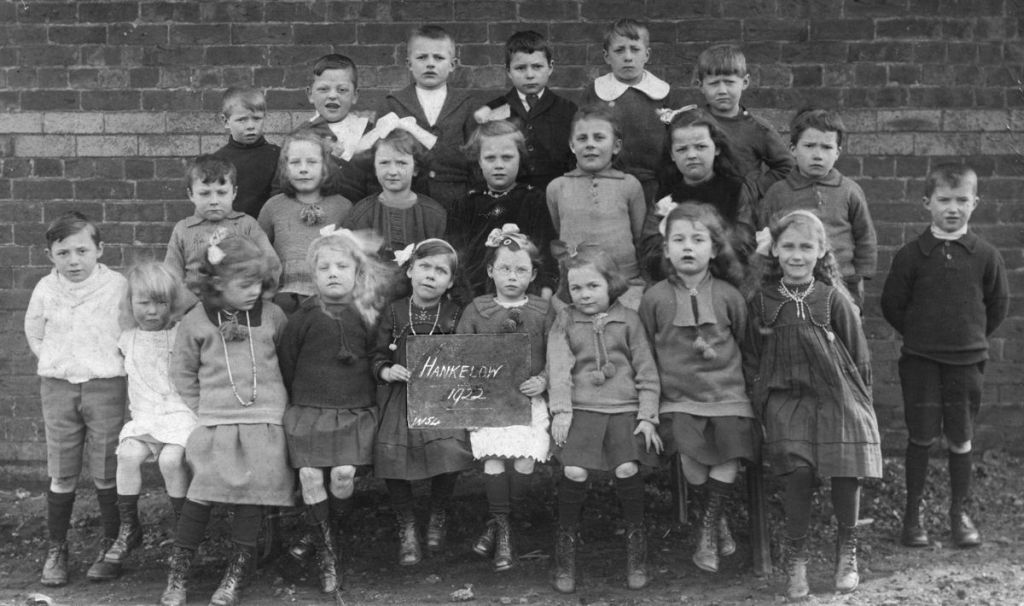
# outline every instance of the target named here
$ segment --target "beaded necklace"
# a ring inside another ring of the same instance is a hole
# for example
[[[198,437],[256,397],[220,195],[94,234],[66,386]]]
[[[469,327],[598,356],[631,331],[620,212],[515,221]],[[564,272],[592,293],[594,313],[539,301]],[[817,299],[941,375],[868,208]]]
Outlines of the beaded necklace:
[[[252,369],[252,379],[251,398],[246,402],[239,395],[233,376],[225,338],[222,330],[217,330],[221,339],[223,348],[229,381],[234,396],[241,406],[246,407],[252,406],[256,402],[257,391],[256,362],[249,315],[249,311],[246,309],[246,327],[248,331],[248,337]],[[223,323],[221,317],[222,313],[228,317],[229,321],[235,320],[238,312],[230,313],[219,310],[217,311],[218,329],[219,329]]]
[[[412,335],[416,335],[421,334],[416,332],[413,321],[412,308],[414,304],[410,298],[408,309],[409,329]],[[428,335],[433,335],[438,326],[441,310],[441,303],[439,300],[436,310],[432,326]],[[425,313],[427,308],[423,308]]]
[[[794,291],[789,289],[783,280],[779,280],[779,291],[786,299],[795,302],[797,318],[804,319],[810,316],[809,308],[805,300],[813,291],[816,284],[812,281],[807,289],[802,292]],[[794,285],[795,289],[801,285]]]

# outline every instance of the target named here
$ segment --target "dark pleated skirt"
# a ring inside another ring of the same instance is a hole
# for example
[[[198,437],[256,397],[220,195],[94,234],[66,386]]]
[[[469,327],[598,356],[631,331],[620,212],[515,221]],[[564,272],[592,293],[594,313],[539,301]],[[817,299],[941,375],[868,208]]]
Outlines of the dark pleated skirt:
[[[756,460],[760,439],[760,431],[755,419],[735,416],[706,417],[677,412],[661,415],[658,431],[664,443],[664,455],[682,454],[706,466],[719,465],[735,459]]]
[[[356,466],[372,465],[373,459],[373,447],[379,416],[376,407],[354,408],[323,408],[308,406],[291,406],[285,411],[282,423],[286,436],[291,467],[295,468],[310,467],[323,468],[347,465]]]
[[[463,430],[408,429],[406,387],[403,382],[390,385],[390,391],[384,403],[373,453],[374,475],[386,479],[419,480],[472,468],[474,462],[468,432]]]
[[[293,505],[294,471],[288,465],[286,441],[283,429],[280,425],[266,424],[227,424],[215,426],[197,426],[190,435],[186,445],[186,460],[194,473],[186,497],[193,500],[237,504],[280,506]]]
[[[587,411],[573,410],[572,421],[565,444],[555,451],[555,455],[563,466],[575,466],[591,470],[610,471],[622,464],[634,461],[644,465],[658,466],[658,455],[652,450],[648,452],[642,435],[633,435],[637,425],[636,412],[607,414]]]

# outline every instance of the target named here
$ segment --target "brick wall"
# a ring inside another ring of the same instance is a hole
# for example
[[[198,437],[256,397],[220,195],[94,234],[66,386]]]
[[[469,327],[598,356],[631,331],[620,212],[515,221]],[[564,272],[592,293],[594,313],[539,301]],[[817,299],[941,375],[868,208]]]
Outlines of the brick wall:
[[[994,338],[978,441],[982,447],[1024,448],[1016,437],[1024,424],[1024,244],[1024,84],[1024,11],[1017,0],[584,0],[412,0],[372,1],[330,0],[206,2],[164,0],[84,1],[0,0],[0,339],[0,462],[36,464],[46,457],[34,365],[22,333],[23,314],[32,286],[49,268],[43,252],[44,224],[71,207],[102,221],[107,246],[103,261],[118,268],[145,256],[161,257],[173,223],[191,212],[181,181],[186,157],[218,148],[226,136],[215,114],[223,87],[248,83],[268,90],[270,138],[276,139],[310,115],[304,94],[309,60],[331,50],[349,54],[360,66],[361,106],[373,107],[387,90],[407,84],[402,43],[409,28],[424,21],[443,23],[459,41],[463,66],[454,77],[456,85],[495,92],[505,86],[502,43],[513,30],[533,28],[551,37],[557,55],[552,85],[574,95],[587,79],[603,72],[600,38],[605,23],[626,14],[651,21],[653,71],[678,85],[688,84],[698,51],[714,42],[740,42],[752,66],[752,84],[744,102],[783,129],[793,110],[808,102],[840,108],[852,132],[838,168],[861,184],[868,196],[881,240],[881,277],[870,284],[866,326],[874,350],[876,405],[888,448],[902,444],[901,402],[895,369],[899,343],[878,312],[877,296],[894,250],[924,227],[927,218],[919,203],[923,174],[936,162],[967,159],[980,171],[983,201],[975,215],[976,229],[1001,248],[1011,270],[1014,301],[1010,318]]]

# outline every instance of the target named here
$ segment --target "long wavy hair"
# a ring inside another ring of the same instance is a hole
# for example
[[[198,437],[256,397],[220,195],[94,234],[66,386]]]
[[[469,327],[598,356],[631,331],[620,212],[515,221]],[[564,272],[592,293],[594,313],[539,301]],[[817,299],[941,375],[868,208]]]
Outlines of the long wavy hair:
[[[739,289],[743,290],[746,272],[731,244],[721,216],[713,205],[691,201],[687,201],[680,204],[666,216],[664,243],[669,241],[674,223],[678,221],[688,221],[695,224],[700,224],[709,230],[715,256],[709,261],[709,271],[714,277],[728,282]],[[663,269],[665,275],[674,276],[676,272],[663,252]]]
[[[608,283],[609,305],[613,303],[628,290],[629,284],[614,259],[597,244],[582,243],[571,253],[563,242],[553,242],[552,246],[559,262],[560,272],[559,286],[556,295],[559,299],[568,304],[572,304],[567,278],[569,270],[592,266]]]
[[[224,257],[215,264],[210,261],[209,247],[203,251],[197,277],[189,285],[207,305],[218,308],[222,306],[221,290],[218,284],[240,277],[258,279],[262,282],[262,298],[274,295],[278,285],[277,278],[280,273],[280,263],[268,255],[251,240],[241,235],[229,234],[217,245],[224,253]]]
[[[369,230],[355,234],[362,242],[357,241],[351,234],[340,231],[318,237],[312,241],[307,251],[306,262],[311,274],[315,274],[319,255],[325,250],[337,251],[350,256],[356,264],[355,280],[352,296],[353,303],[368,327],[374,325],[387,302],[395,270],[391,265],[383,261],[374,253],[366,251],[379,249],[382,238]]]

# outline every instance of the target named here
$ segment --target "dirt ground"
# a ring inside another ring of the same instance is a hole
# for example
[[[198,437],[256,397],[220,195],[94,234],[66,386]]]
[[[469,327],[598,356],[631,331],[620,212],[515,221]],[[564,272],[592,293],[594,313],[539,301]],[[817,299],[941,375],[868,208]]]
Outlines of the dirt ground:
[[[519,566],[506,573],[492,574],[488,561],[472,553],[469,546],[482,526],[486,508],[478,474],[466,474],[454,506],[452,533],[445,553],[406,569],[395,565],[397,543],[393,519],[380,483],[362,480],[345,543],[345,604],[431,604],[455,602],[454,591],[469,588],[476,604],[627,604],[754,605],[783,603],[784,580],[779,572],[763,578],[753,575],[744,507],[739,489],[731,514],[740,548],[715,576],[698,570],[689,559],[695,542],[691,528],[672,521],[668,473],[661,471],[649,475],[647,485],[651,569],[655,578],[646,590],[628,591],[624,581],[624,546],[614,494],[607,478],[594,478],[586,507],[579,563],[578,593],[569,597],[556,594],[547,583],[553,532],[553,485],[550,468],[535,476],[526,529],[518,537]],[[887,459],[884,480],[867,482],[862,499],[861,585],[854,594],[839,595],[832,592],[833,529],[827,490],[819,494],[812,530],[811,598],[803,604],[900,605],[1024,605],[1024,460],[993,451],[975,457],[974,518],[986,538],[983,547],[964,551],[949,546],[945,459],[933,459],[929,485],[943,488],[927,494],[927,519],[934,545],[920,550],[903,549],[896,541],[902,509],[902,462]],[[45,588],[37,582],[45,552],[45,496],[40,489],[0,485],[0,604],[117,604],[157,604],[165,582],[169,508],[162,489],[145,491],[141,503],[145,534],[144,546],[134,553],[119,581],[92,584],[84,578],[100,526],[92,491],[80,490],[71,533],[72,553],[71,582],[65,588]],[[252,585],[243,592],[243,604],[333,604],[334,598],[319,593],[315,579],[278,558],[264,564]],[[227,548],[227,520],[218,512],[192,574],[189,604],[205,604],[219,581]],[[775,538],[782,518],[778,484],[769,479],[769,513]],[[287,513],[279,519],[283,536],[293,537],[299,517]]]

